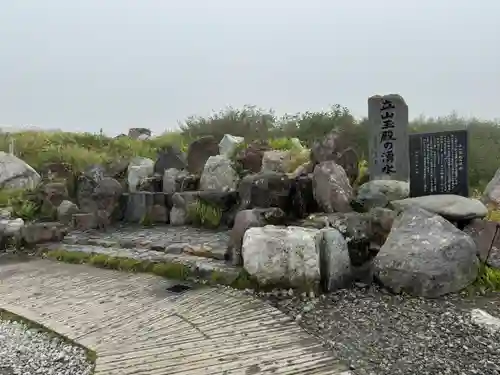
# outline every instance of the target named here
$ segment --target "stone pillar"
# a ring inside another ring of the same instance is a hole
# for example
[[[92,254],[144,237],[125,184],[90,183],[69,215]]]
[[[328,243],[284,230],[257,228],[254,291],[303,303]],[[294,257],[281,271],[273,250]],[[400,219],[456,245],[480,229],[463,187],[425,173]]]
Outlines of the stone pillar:
[[[371,180],[382,179],[390,179],[404,181],[409,181],[409,146],[408,129],[409,125],[408,112],[408,107],[401,95],[393,94],[381,96],[377,95],[373,96],[368,99],[368,111],[370,135],[369,142],[370,153],[369,158],[369,171]]]

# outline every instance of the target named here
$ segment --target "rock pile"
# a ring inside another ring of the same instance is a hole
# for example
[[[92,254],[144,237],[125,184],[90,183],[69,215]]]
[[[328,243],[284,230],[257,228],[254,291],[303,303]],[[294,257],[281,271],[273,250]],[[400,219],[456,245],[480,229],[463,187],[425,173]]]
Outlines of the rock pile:
[[[86,230],[99,228],[104,229],[119,221],[144,224],[197,225],[232,228],[225,259],[245,269],[259,284],[304,288],[320,288],[329,291],[345,287],[354,282],[371,283],[374,279],[391,290],[420,296],[435,297],[462,289],[475,280],[480,262],[499,267],[500,252],[495,246],[491,249],[484,237],[488,235],[492,244],[497,227],[482,219],[489,213],[485,204],[495,200],[497,176],[490,182],[483,201],[450,194],[410,197],[409,182],[389,179],[376,179],[362,183],[365,179],[359,175],[357,154],[335,132],[311,147],[310,160],[291,170],[293,155],[303,155],[306,150],[298,143],[295,151],[272,150],[265,142],[244,143],[243,139],[226,134],[219,143],[212,137],[203,137],[191,144],[186,155],[174,147],[159,150],[157,160],[140,157],[118,162],[113,166],[94,165],[73,180],[59,173],[69,169],[51,165],[37,184],[44,210],[57,223],[27,224],[5,218],[0,223],[3,236],[22,237],[25,242],[34,243],[61,237],[66,227]],[[37,173],[24,166],[31,179],[27,183],[32,185]],[[18,160],[12,171],[19,169],[23,162]],[[23,175],[14,171],[8,176]]]

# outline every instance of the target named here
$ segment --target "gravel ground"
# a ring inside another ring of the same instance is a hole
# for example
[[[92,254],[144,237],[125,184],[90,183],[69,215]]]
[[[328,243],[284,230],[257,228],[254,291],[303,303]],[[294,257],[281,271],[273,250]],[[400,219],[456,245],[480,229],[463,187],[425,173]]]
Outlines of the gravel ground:
[[[87,359],[85,351],[81,348],[70,344],[62,339],[41,330],[30,328],[25,324],[13,321],[0,320],[0,375],[90,375],[93,370],[93,366]]]
[[[376,287],[345,290],[318,298],[307,296],[291,296],[286,293],[261,296],[266,300],[285,313],[293,317],[309,332],[321,338],[330,347],[337,358],[348,363],[354,375],[411,375],[447,375],[500,375],[500,332],[492,333],[472,323],[470,317],[471,308],[480,308],[492,315],[500,317],[500,294],[487,296],[467,297],[456,295],[434,300],[405,297],[392,295]]]

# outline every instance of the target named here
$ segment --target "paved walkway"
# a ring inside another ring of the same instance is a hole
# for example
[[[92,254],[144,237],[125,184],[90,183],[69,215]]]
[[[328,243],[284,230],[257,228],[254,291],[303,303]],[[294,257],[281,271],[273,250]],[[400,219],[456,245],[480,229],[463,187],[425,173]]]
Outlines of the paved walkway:
[[[330,354],[319,342],[278,310],[238,291],[215,288],[198,288],[178,295],[165,289],[175,283],[154,276],[103,270],[81,265],[70,265],[41,260],[0,266],[0,307],[42,324],[98,352],[95,375],[172,375],[176,374],[191,375],[197,374],[230,375],[273,374],[348,375],[345,369],[332,359]]]

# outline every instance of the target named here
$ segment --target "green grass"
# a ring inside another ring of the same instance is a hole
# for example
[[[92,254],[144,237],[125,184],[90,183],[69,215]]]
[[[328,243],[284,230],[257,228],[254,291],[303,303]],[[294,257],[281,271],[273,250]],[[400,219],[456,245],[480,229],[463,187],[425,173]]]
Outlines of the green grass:
[[[0,320],[15,322],[18,322],[24,325],[29,329],[41,331],[47,333],[50,337],[63,339],[65,341],[81,348],[85,351],[87,360],[95,366],[95,363],[97,359],[97,353],[67,337],[51,330],[45,326],[36,322],[30,320],[6,310],[0,308]]]
[[[194,225],[200,226],[205,228],[212,229],[219,227],[222,219],[222,212],[221,208],[215,206],[197,199],[196,201],[190,204],[187,208],[187,213],[188,217]]]
[[[500,292],[500,269],[496,269],[489,267],[486,265],[480,265],[479,275],[474,284],[474,287],[483,293],[489,291]]]

